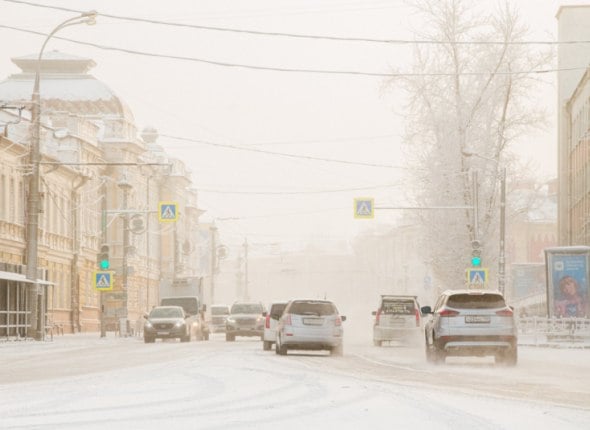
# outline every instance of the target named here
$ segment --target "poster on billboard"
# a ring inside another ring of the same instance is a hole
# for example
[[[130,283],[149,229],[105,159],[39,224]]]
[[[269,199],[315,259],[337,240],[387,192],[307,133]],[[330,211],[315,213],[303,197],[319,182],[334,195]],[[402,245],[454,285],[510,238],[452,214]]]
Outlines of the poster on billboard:
[[[590,256],[590,247],[582,246],[573,246],[569,247],[557,247],[545,249],[547,276],[547,294],[548,314],[553,317],[589,317],[590,290],[588,283],[590,266],[589,262]]]

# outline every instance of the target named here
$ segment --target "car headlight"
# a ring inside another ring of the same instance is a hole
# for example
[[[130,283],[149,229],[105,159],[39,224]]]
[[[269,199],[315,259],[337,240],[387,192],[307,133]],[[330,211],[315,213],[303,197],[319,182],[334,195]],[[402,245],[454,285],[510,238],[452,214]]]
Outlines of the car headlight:
[[[228,317],[226,321],[226,323],[232,324],[236,324],[234,323],[236,322],[234,318],[230,317]]]
[[[185,323],[181,321],[177,321],[179,322],[176,322],[175,326],[178,327],[182,327],[184,324]]]
[[[145,328],[152,328],[152,323],[150,321],[146,321],[145,324]]]

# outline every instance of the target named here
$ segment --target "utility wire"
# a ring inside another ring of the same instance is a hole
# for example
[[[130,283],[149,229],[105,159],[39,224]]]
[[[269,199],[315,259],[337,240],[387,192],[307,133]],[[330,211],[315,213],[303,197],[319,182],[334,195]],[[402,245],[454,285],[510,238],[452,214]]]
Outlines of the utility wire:
[[[258,195],[296,195],[319,194],[332,193],[356,191],[379,189],[386,189],[399,186],[401,184],[387,184],[381,185],[359,187],[325,190],[292,191],[239,191],[229,190],[209,189],[197,187],[197,191],[202,192],[224,194],[235,194]]]
[[[58,36],[52,38],[80,45],[93,47],[101,50],[112,51],[157,58],[161,58],[202,63],[218,66],[264,71],[322,74],[329,75],[344,75],[385,78],[422,77],[445,77],[468,76],[489,76],[492,72],[464,72],[458,73],[446,72],[424,73],[411,73],[407,72],[397,73],[385,73],[347,70],[327,70],[262,66],[216,61],[193,57],[154,53],[97,44],[95,43],[85,42]],[[553,68],[536,70],[532,69],[523,71],[497,71],[493,72],[496,76],[503,76],[537,74],[545,74],[562,71],[587,70],[586,66],[582,67],[562,68]],[[0,24],[0,28],[8,29],[47,37],[46,33]]]
[[[284,153],[259,149],[250,147],[244,147],[235,145],[218,143],[164,134],[160,134],[160,136],[176,140],[217,147],[265,154],[290,158],[329,162],[350,165],[354,165],[370,167],[375,167],[397,169],[405,169],[409,170],[412,168],[396,165],[384,164],[354,161],[342,160],[294,154]]]
[[[103,13],[98,13],[98,16],[112,19],[153,24],[193,29],[256,35],[263,36],[282,37],[304,39],[338,41],[406,45],[522,45],[554,45],[577,44],[589,44],[590,40],[562,41],[442,41],[391,39],[368,38],[354,37],[345,37],[322,35],[300,34],[280,32],[269,32],[254,30],[249,30],[215,26],[209,26],[166,21],[126,16],[115,15]],[[42,8],[78,13],[86,12],[86,10],[81,10],[35,3],[22,0],[0,0],[6,2],[19,4]]]

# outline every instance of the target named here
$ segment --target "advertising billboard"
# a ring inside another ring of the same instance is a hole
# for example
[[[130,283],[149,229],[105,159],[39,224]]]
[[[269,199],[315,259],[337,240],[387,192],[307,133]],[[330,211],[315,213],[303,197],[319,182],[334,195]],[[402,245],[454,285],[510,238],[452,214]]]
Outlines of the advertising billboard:
[[[547,293],[548,315],[554,317],[589,317],[590,290],[588,283],[590,266],[589,262],[590,256],[590,247],[582,246],[573,246],[569,247],[557,247],[545,249],[547,276]]]
[[[541,263],[524,263],[520,264],[511,264],[512,286],[511,291],[512,293],[511,300],[521,300],[533,296],[544,295],[546,288],[546,273],[545,264]]]

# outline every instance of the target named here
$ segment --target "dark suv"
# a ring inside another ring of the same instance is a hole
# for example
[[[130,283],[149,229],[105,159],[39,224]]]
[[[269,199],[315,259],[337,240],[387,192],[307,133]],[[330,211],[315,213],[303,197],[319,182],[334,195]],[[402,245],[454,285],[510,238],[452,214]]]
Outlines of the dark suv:
[[[259,336],[262,340],[265,320],[264,314],[265,310],[261,303],[249,302],[236,302],[231,306],[230,314],[226,320],[226,341],[234,341],[236,336]]]
[[[517,328],[512,308],[507,305],[501,292],[488,290],[447,290],[440,295],[433,309],[428,306],[422,308],[423,314],[431,314],[431,318],[425,324],[426,357],[429,362],[442,363],[448,355],[467,356],[477,356],[494,355],[496,362],[504,363],[508,365],[517,365]]]

